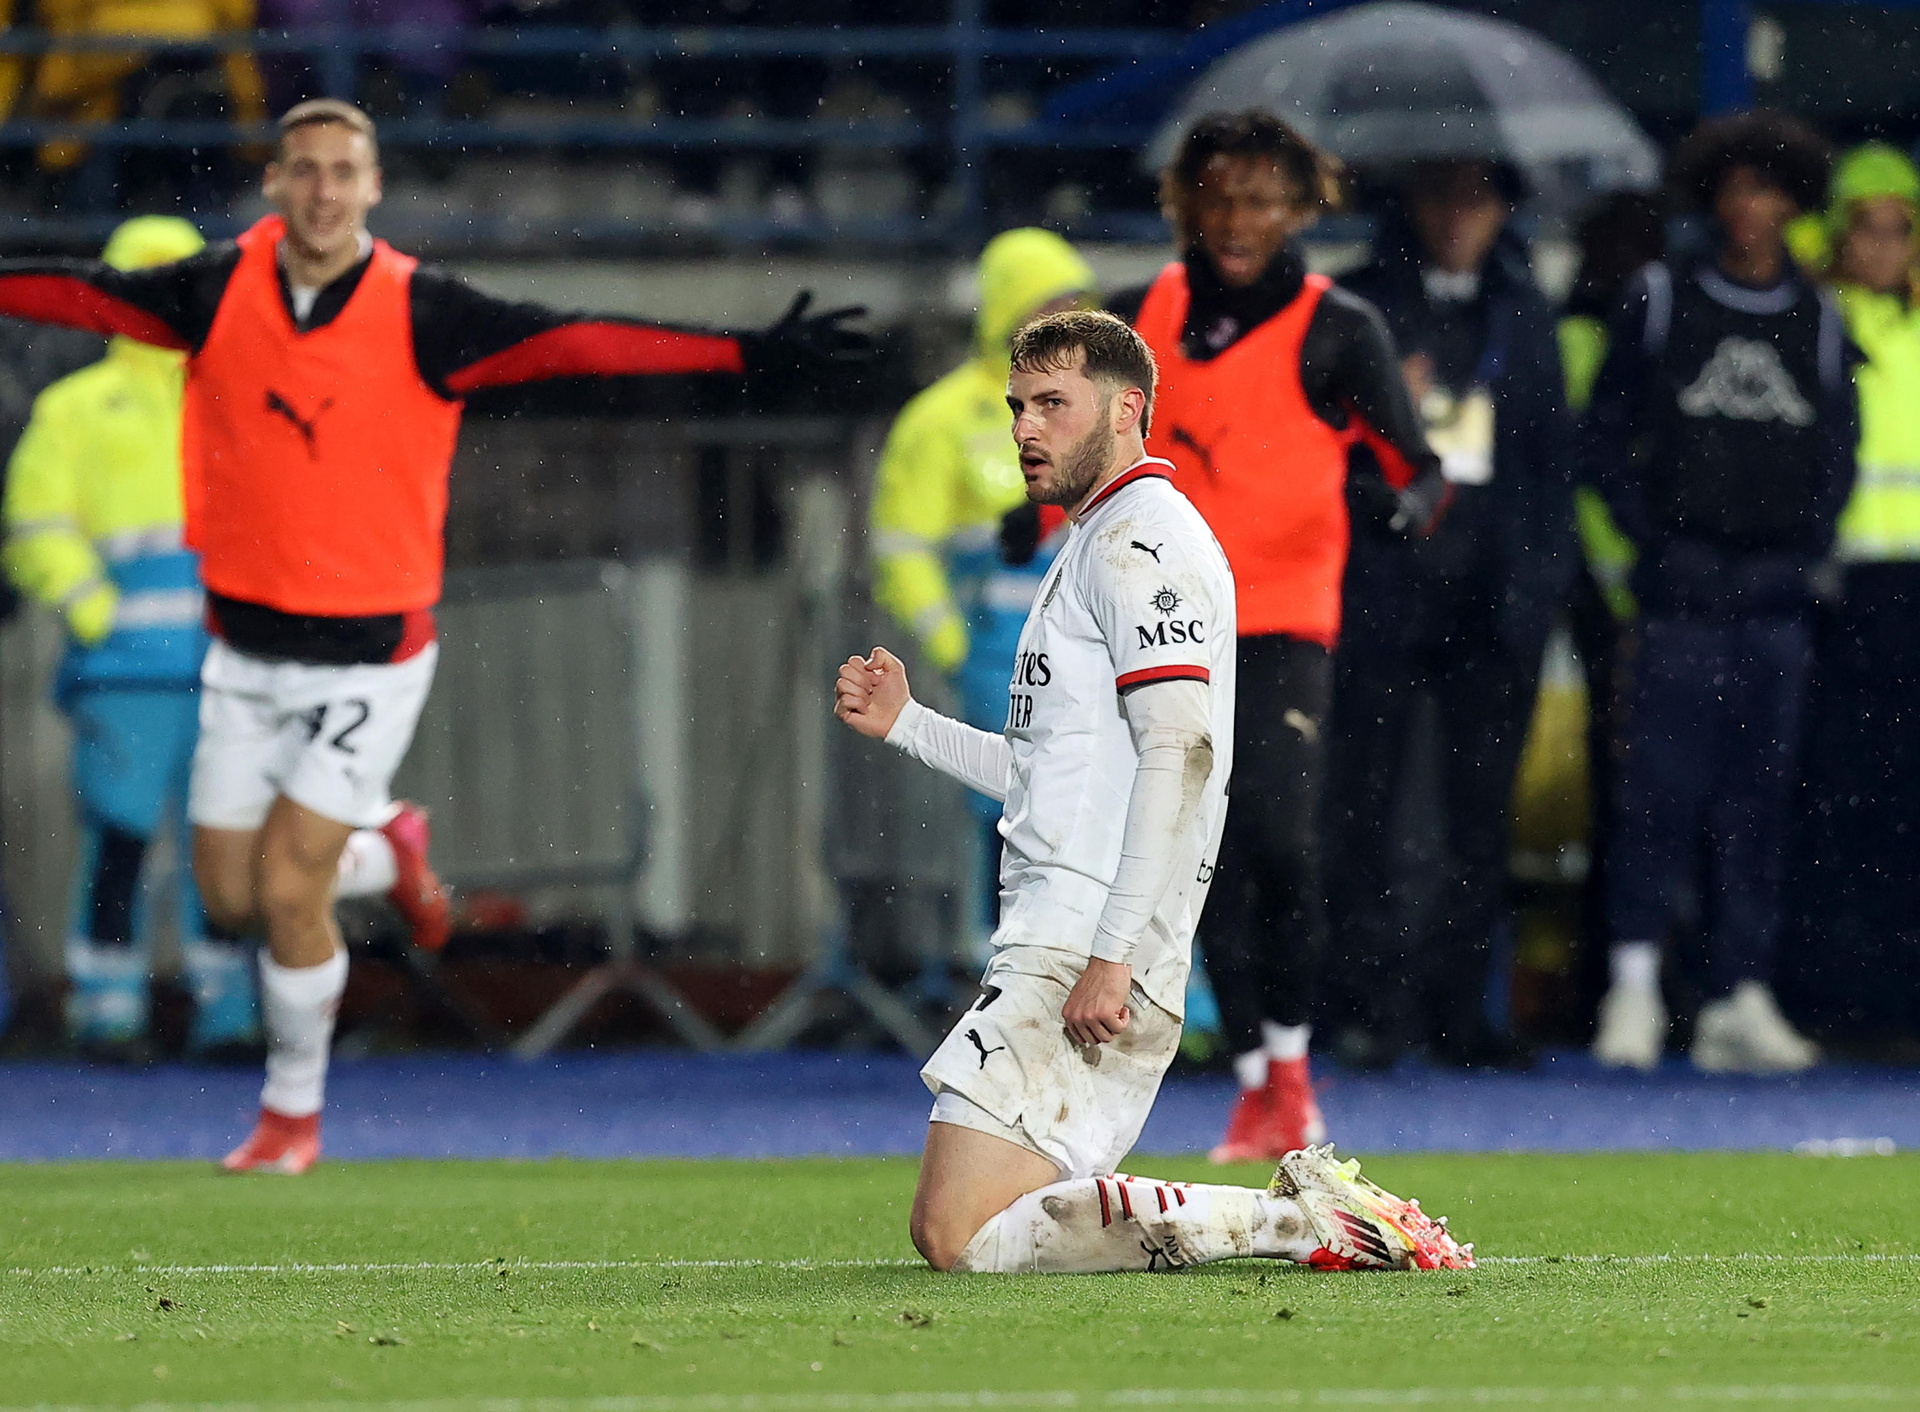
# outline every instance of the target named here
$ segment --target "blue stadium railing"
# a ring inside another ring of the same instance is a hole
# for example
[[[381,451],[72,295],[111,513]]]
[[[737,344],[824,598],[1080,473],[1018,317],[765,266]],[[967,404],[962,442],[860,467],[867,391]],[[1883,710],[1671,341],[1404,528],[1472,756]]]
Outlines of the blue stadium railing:
[[[983,158],[997,149],[1136,150],[1151,134],[1150,124],[1071,124],[1052,121],[996,122],[990,114],[985,83],[988,64],[1010,62],[1128,62],[1163,53],[1180,38],[1163,30],[997,30],[980,23],[978,0],[959,0],[947,25],[855,28],[534,29],[249,31],[197,37],[53,36],[29,30],[0,31],[0,54],[38,55],[47,52],[137,53],[155,57],[211,57],[234,51],[305,58],[325,93],[351,97],[368,60],[448,47],[485,62],[561,58],[651,66],[683,61],[786,59],[921,61],[946,70],[951,101],[940,119],[841,121],[824,119],[605,117],[517,122],[410,117],[382,121],[381,142],[386,150],[491,153],[523,151],[725,153],[863,148],[943,153],[952,171],[952,218],[917,217],[832,224],[819,220],[715,220],[697,233],[728,243],[812,243],[851,239],[870,243],[968,246],[981,237]],[[75,139],[100,149],[200,152],[256,145],[270,135],[266,128],[230,122],[142,117],[98,125],[19,118],[0,124],[0,149],[22,150],[53,139]],[[112,217],[0,216],[0,240],[85,240],[103,232]],[[1158,238],[1160,218],[1147,211],[1090,216],[1075,233],[1094,238]],[[607,220],[553,231],[550,236],[616,243],[676,233]],[[488,237],[474,222],[461,218],[437,234],[453,239]]]

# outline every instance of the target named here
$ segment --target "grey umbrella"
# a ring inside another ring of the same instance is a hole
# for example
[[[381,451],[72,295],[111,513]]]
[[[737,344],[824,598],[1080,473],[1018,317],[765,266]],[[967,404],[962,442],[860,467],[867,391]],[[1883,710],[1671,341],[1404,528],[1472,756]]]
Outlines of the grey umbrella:
[[[1423,3],[1367,4],[1253,40],[1203,71],[1142,157],[1153,170],[1165,164],[1192,123],[1208,112],[1263,107],[1277,114],[1353,165],[1378,168],[1424,159],[1471,157],[1501,159],[1520,169],[1536,191],[1556,205],[1585,191],[1646,187],[1659,177],[1659,154],[1632,117],[1572,56],[1535,33],[1503,21]]]

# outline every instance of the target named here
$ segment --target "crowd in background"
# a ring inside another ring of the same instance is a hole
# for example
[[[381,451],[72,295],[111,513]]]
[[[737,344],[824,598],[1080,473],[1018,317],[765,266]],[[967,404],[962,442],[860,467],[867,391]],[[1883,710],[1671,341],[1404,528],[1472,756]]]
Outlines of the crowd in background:
[[[1154,290],[1107,297],[1153,344],[1169,386],[1148,443],[1214,522],[1240,580],[1243,683],[1229,834],[1200,940],[1242,1084],[1277,1104],[1278,1073],[1303,1061],[1311,1018],[1344,1015],[1344,1058],[1387,1065],[1413,1048],[1459,1066],[1527,1067],[1533,1053],[1501,1020],[1496,961],[1512,938],[1511,807],[1550,635],[1562,624],[1575,643],[1590,699],[1588,945],[1608,958],[1594,1052],[1605,1065],[1651,1068],[1669,1041],[1668,998],[1693,996],[1691,1060],[1709,1072],[1791,1072],[1819,1060],[1803,1030],[1824,994],[1872,994],[1916,935],[1911,885],[1920,796],[1908,719],[1920,521],[1920,317],[1915,308],[1916,170],[1905,154],[1874,143],[1840,157],[1799,121],[1765,110],[1707,123],[1674,154],[1665,193],[1608,197],[1579,226],[1580,267],[1564,308],[1542,294],[1512,219],[1526,191],[1500,161],[1431,162],[1360,175],[1378,226],[1371,261],[1328,290],[1304,273],[1290,240],[1329,204],[1316,154],[1275,119],[1243,114],[1203,122],[1167,177],[1181,306],[1157,337]],[[944,670],[989,677],[1033,591],[979,553],[995,534],[1033,554],[1010,448],[984,451],[1003,362],[1009,241],[1046,239],[1029,231],[989,246],[982,282],[997,295],[966,378],[978,396],[962,411],[950,381],[908,408],[880,476],[874,540],[883,600]],[[1296,598],[1326,578],[1284,545],[1250,543],[1246,520],[1286,517],[1318,494],[1319,423],[1337,440],[1351,532],[1338,618],[1298,619],[1262,607],[1263,586],[1283,572]],[[1447,845],[1437,878],[1409,878],[1395,844],[1424,751]],[[1221,416],[1206,437],[1181,420],[1177,391],[1202,367],[1243,419],[1277,419],[1284,433],[1263,447]],[[1391,337],[1399,399],[1418,416],[1411,446],[1393,396],[1368,385],[1365,335],[1337,332],[1344,308]],[[1265,457],[1266,484],[1212,500],[1220,447]],[[1445,477],[1446,511],[1430,524],[1407,502],[1430,465]],[[1058,241],[1032,310],[1063,293],[1071,253]],[[1228,352],[1263,337],[1261,373],[1236,382]],[[977,725],[1000,727],[995,693],[961,692]],[[924,455],[941,398],[952,455]],[[1234,214],[1195,224],[1210,184]],[[1296,1141],[1317,1118],[1295,1082]]]
[[[1563,307],[1543,294],[1516,217],[1529,196],[1521,173],[1499,160],[1424,161],[1350,173],[1267,114],[1222,114],[1191,133],[1161,187],[1180,256],[1147,288],[1104,291],[1069,241],[1044,229],[1009,230],[984,249],[974,356],[902,411],[878,473],[871,518],[876,593],[980,726],[999,728],[1007,659],[1061,527],[1026,512],[1001,402],[1008,338],[1028,316],[1073,303],[1102,302],[1137,324],[1162,361],[1163,404],[1150,447],[1213,521],[1241,581],[1242,687],[1236,797],[1202,944],[1212,987],[1195,993],[1195,1016],[1220,1028],[1249,1093],[1286,1090],[1311,1134],[1308,1041],[1317,1022],[1347,1062],[1386,1067],[1413,1050],[1457,1066],[1527,1067],[1534,1053],[1501,1001],[1514,938],[1513,801],[1555,633],[1570,636],[1587,688],[1585,945],[1605,960],[1594,1050],[1603,1063],[1644,1068],[1660,1060],[1674,1007],[1703,1069],[1797,1071],[1819,1059],[1803,1030],[1850,1018],[1900,1023],[1910,941],[1920,750],[1905,740],[1904,694],[1920,670],[1906,615],[1920,589],[1920,325],[1914,310],[1919,176],[1899,150],[1872,144],[1839,157],[1801,123],[1765,110],[1707,124],[1675,152],[1665,193],[1608,196],[1578,226],[1579,269]],[[12,579],[65,613],[82,665],[107,634],[89,615],[103,571],[38,528],[75,515],[53,399],[21,447],[7,485]],[[105,971],[131,932],[142,816],[89,837],[69,960],[74,979]],[[1373,217],[1370,259],[1333,282],[1306,270],[1300,238],[1341,205]],[[63,82],[61,61],[0,73],[0,97]],[[222,71],[233,101],[262,106],[269,85],[237,60]],[[1446,846],[1424,864],[1401,847],[1412,808]],[[982,811],[980,927],[992,923],[992,810]],[[63,685],[69,711],[110,717],[81,672]],[[315,12],[279,23],[386,23],[379,14]],[[131,69],[101,57],[95,79],[114,91]],[[449,77],[441,55],[419,66],[423,93]],[[124,347],[108,364],[165,383]],[[181,33],[238,23],[210,10]]]

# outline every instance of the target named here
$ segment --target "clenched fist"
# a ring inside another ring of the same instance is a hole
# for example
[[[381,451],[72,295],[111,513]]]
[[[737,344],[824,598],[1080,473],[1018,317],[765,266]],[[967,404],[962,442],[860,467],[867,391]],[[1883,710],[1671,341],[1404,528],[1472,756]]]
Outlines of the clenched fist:
[[[1129,965],[1090,958],[1087,967],[1072,989],[1063,1006],[1063,1025],[1075,1045],[1088,1046],[1114,1041],[1129,1026],[1131,1017],[1130,998],[1132,970]]]
[[[840,668],[835,689],[835,715],[864,736],[884,740],[911,697],[904,664],[886,649],[876,646],[867,658],[852,657]]]

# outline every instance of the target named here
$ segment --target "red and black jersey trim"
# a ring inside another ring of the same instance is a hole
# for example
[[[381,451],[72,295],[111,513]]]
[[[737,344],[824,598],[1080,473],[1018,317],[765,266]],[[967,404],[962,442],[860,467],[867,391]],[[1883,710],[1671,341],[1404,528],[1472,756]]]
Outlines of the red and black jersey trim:
[[[1140,669],[1119,675],[1116,679],[1116,687],[1121,692],[1156,682],[1187,680],[1210,683],[1210,670],[1207,666],[1191,664],[1170,664]]]
[[[515,384],[562,378],[745,373],[747,357],[739,336],[616,316],[565,312],[532,303],[509,301],[473,288],[440,268],[423,264],[412,273],[409,297],[414,360],[423,381],[448,399]],[[193,354],[205,342],[239,257],[239,247],[229,240],[174,264],[121,272],[96,261],[11,261],[0,263],[0,314],[132,339]],[[364,260],[321,290],[300,332],[309,333],[328,324],[347,307],[367,266]]]
[[[150,345],[185,351],[191,347],[190,341],[158,314],[96,286],[81,274],[55,269],[31,269],[0,274],[0,313],[32,322],[55,324],[105,335],[122,335]]]
[[[1116,477],[1079,509],[1078,518],[1084,519],[1086,515],[1109,500],[1118,492],[1128,486],[1145,479],[1155,478],[1170,480],[1168,473],[1172,468],[1170,463],[1156,458],[1148,458]]]
[[[741,344],[733,336],[682,331],[654,325],[597,319],[568,323],[540,331],[446,375],[445,387],[460,396],[485,388],[563,377],[744,372]]]

